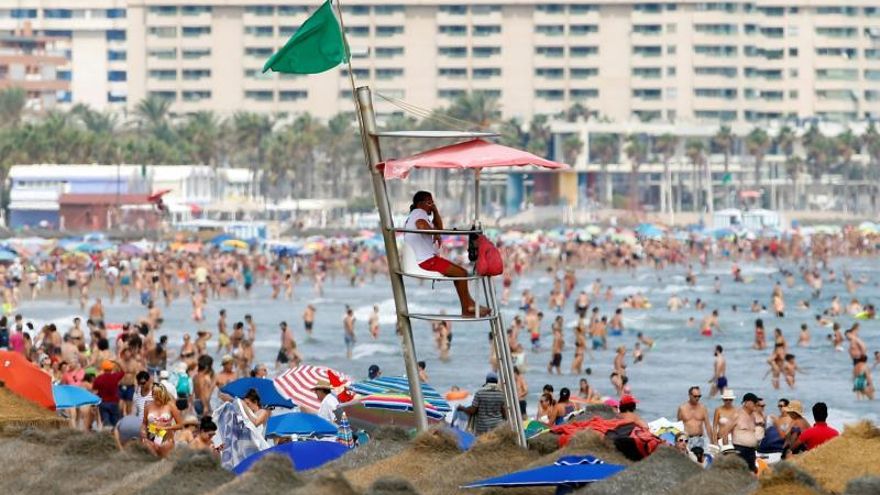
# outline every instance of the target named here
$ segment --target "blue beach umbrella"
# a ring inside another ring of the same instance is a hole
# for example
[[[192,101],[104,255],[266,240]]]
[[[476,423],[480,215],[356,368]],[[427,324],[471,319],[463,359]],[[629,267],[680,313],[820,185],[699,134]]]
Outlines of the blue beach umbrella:
[[[250,389],[254,389],[258,392],[262,406],[294,408],[294,404],[288,399],[282,396],[275,387],[273,380],[262,378],[249,377],[239,379],[231,382],[222,387],[220,391],[228,395],[239,398],[243,398]]]
[[[328,421],[314,414],[299,412],[294,412],[270,417],[267,424],[266,436],[302,435],[321,436],[324,435],[337,435],[337,427]]]
[[[400,393],[409,395],[409,383],[406,377],[386,377],[382,376],[373,380],[364,381],[356,383],[351,386],[351,390],[358,394],[365,395],[392,393]],[[450,412],[451,408],[446,400],[431,386],[423,383],[421,387],[424,400],[435,407],[440,412]]]
[[[18,257],[16,253],[7,249],[0,249],[0,261],[12,261],[16,259]]]
[[[551,465],[520,471],[463,485],[462,488],[506,487],[557,486],[557,494],[569,493],[573,490],[587,484],[605,479],[612,476],[625,469],[623,465],[607,464],[592,456],[564,456]]]
[[[235,238],[231,235],[226,233],[222,234],[220,234],[214,237],[209,241],[210,243],[218,246],[222,244],[224,243],[222,242],[233,239]]]
[[[101,402],[99,397],[80,387],[69,385],[53,385],[52,390],[56,408],[60,410],[74,408],[89,405],[96,405]]]
[[[340,457],[351,450],[348,447],[340,443],[328,441],[300,441],[281,444],[255,453],[241,461],[233,470],[236,475],[240,475],[248,471],[253,464],[266,455],[273,454],[279,454],[289,458],[296,471],[304,471],[319,467]]]

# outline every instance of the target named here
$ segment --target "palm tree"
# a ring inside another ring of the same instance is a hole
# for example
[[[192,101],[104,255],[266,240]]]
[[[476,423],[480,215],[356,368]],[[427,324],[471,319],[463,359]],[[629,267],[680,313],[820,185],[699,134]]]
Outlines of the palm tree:
[[[692,185],[692,211],[699,211],[700,195],[700,189],[699,182],[701,182],[699,171],[704,162],[705,144],[702,139],[692,138],[687,140],[685,147],[685,154],[691,163],[693,168]]]
[[[877,185],[880,180],[880,174],[878,174],[878,167],[880,167],[880,135],[873,121],[872,121],[861,138],[864,151],[869,155],[869,168],[868,179],[872,185],[871,190],[870,198],[872,205],[872,213],[877,213],[877,197],[880,192],[880,186]]]
[[[619,135],[615,134],[597,134],[591,136],[589,143],[590,153],[590,157],[596,157],[600,164],[602,172],[602,183],[601,187],[602,195],[607,207],[611,207],[612,203],[612,190],[610,177],[608,173],[608,166],[612,161],[617,160],[619,153]]]
[[[143,125],[149,130],[155,134],[161,129],[166,126],[171,103],[169,99],[151,95],[139,102],[135,108],[135,114]]]
[[[185,141],[189,144],[190,152],[190,160],[204,165],[217,166],[221,133],[221,122],[212,111],[199,111],[189,115],[182,134],[186,137]]]
[[[638,211],[640,205],[639,176],[639,170],[641,165],[646,161],[648,148],[646,142],[648,136],[642,135],[629,135],[626,139],[625,152],[630,161],[631,168],[629,179],[629,209],[634,212]]]
[[[0,91],[0,127],[16,127],[20,122],[25,109],[27,98],[25,90],[19,87],[12,87]]]
[[[579,102],[577,102],[559,114],[558,117],[567,122],[576,122],[582,119],[587,119],[589,116],[589,112],[588,108],[583,105]]]
[[[799,180],[804,163],[804,159],[800,156],[795,154],[788,154],[785,163],[786,173],[792,180],[792,198],[791,205],[793,209],[800,209]]]
[[[778,153],[785,155],[786,159],[792,155],[795,142],[796,142],[796,136],[793,130],[787,126],[783,126],[774,138],[773,143],[776,147]],[[771,206],[775,208],[776,206],[776,200],[775,195],[771,195]],[[773,177],[779,176],[777,173],[772,173]]]
[[[449,117],[472,124],[479,129],[486,129],[496,122],[500,115],[500,106],[497,97],[488,94],[480,91],[481,92],[472,92],[458,97],[444,113]]]
[[[729,126],[724,125],[719,127],[719,129],[711,139],[712,146],[723,154],[724,177],[725,189],[725,196],[728,207],[732,205],[730,203],[731,193],[731,185],[732,181],[730,177],[729,166],[729,161],[732,151],[735,139],[731,129]],[[742,173],[739,177],[742,178]]]
[[[771,143],[769,136],[763,129],[756,127],[745,137],[746,148],[749,154],[754,158],[755,178],[754,182],[756,189],[760,190],[761,186],[761,180],[762,168],[764,157]]]
[[[844,192],[843,213],[849,212],[850,192],[850,180],[852,172],[852,157],[858,150],[859,144],[859,140],[849,128],[840,134],[834,139],[834,148],[839,160],[840,168],[844,183]]]
[[[584,143],[577,134],[567,134],[563,139],[561,145],[562,156],[565,163],[573,166],[583,151]]]
[[[272,133],[274,122],[269,115],[241,111],[234,114],[232,118],[232,127],[233,139],[237,146],[241,157],[244,161],[245,166],[251,169],[253,178],[253,185],[258,183],[257,177],[259,169],[265,165],[265,153],[267,145],[267,139]]]
[[[660,155],[663,166],[663,175],[660,199],[662,212],[667,212],[674,213],[672,189],[672,180],[669,162],[674,155],[679,142],[679,138],[672,134],[666,133],[657,137],[653,142],[653,152]]]

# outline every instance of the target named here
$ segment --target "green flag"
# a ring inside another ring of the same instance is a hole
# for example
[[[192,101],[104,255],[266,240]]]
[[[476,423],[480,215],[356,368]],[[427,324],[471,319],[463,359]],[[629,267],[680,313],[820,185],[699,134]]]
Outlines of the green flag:
[[[282,48],[268,59],[263,68],[264,73],[271,69],[276,72],[298,74],[314,74],[323,72],[349,60],[349,51],[343,40],[342,32],[332,9],[331,1],[328,0],[306,20]]]

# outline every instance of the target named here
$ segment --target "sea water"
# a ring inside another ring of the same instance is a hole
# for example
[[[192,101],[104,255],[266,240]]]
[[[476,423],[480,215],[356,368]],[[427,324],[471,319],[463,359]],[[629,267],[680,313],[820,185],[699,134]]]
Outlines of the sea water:
[[[699,384],[703,391],[703,402],[712,410],[720,404],[719,397],[709,398],[709,381],[713,371],[714,345],[722,344],[728,362],[727,377],[737,397],[751,391],[766,399],[768,413],[779,414],[774,404],[781,397],[802,400],[808,413],[812,403],[825,400],[831,410],[829,422],[838,425],[864,417],[877,421],[880,408],[877,401],[856,401],[852,392],[851,361],[847,353],[834,350],[826,338],[831,329],[819,326],[814,318],[838,294],[843,306],[851,300],[841,280],[825,284],[820,298],[814,300],[801,278],[793,289],[786,288],[778,267],[770,262],[742,266],[747,283],[733,283],[728,263],[713,264],[703,272],[696,268],[697,282],[692,288],[684,282],[685,270],[680,267],[659,271],[644,266],[634,272],[577,270],[578,287],[561,314],[567,321],[561,376],[546,373],[552,338],[549,327],[557,313],[547,308],[553,278],[537,271],[514,281],[510,304],[502,309],[506,327],[518,312],[519,295],[525,287],[533,291],[544,317],[540,351],[532,352],[526,331],[519,337],[526,351],[525,376],[529,386],[528,411],[533,415],[542,386],[568,387],[575,393],[582,376],[604,395],[614,394],[609,379],[616,346],[628,346],[627,369],[633,394],[640,400],[638,411],[646,418],[675,417],[677,406],[687,399],[688,387]],[[229,328],[250,313],[257,324],[256,358],[273,369],[280,342],[279,321],[289,323],[306,363],[333,367],[356,379],[365,379],[369,365],[377,363],[388,376],[405,374],[399,339],[394,330],[395,314],[388,278],[378,275],[374,281],[353,288],[344,276],[325,283],[323,295],[319,297],[308,282],[298,284],[292,301],[270,299],[269,285],[261,284],[236,299],[210,300],[205,309],[206,321],[199,324],[192,321],[189,299],[181,299],[162,309],[165,321],[158,334],[170,337],[169,362],[177,358],[183,335],[204,328],[215,334],[208,350],[216,350],[216,322],[220,308],[226,308]],[[452,323],[451,360],[440,362],[429,322],[412,321],[418,358],[426,362],[431,384],[442,393],[454,385],[473,391],[480,387],[489,368],[489,326],[487,322]],[[567,374],[574,354],[574,295],[598,278],[615,289],[613,301],[597,301],[603,314],[610,315],[623,296],[641,292],[652,304],[652,310],[624,309],[625,334],[608,338],[608,350],[593,351],[583,365],[591,369],[590,376]],[[805,374],[799,375],[793,391],[783,382],[780,390],[773,390],[767,373],[773,330],[780,327]],[[451,284],[407,280],[407,295],[411,312],[457,312],[457,301]],[[880,272],[875,261],[867,259],[841,260],[832,263],[840,279],[844,271],[869,279],[854,294],[862,303],[880,303]],[[62,300],[25,301],[19,311],[37,323],[52,321],[65,333],[79,308]],[[769,307],[774,282],[783,282],[786,302],[786,317],[749,312],[753,299]],[[104,296],[108,322],[134,321],[147,311],[137,303],[109,303]],[[355,310],[357,343],[351,360],[346,360],[342,323],[346,305]],[[708,303],[704,311],[689,309],[669,313],[665,302],[672,293],[693,301],[700,297]],[[880,348],[880,323],[861,320],[861,335],[871,353]],[[710,337],[701,336],[697,327],[702,317],[717,308],[722,331]],[[631,352],[638,331],[656,340],[654,349],[643,349],[644,361],[633,365]],[[769,348],[760,352],[752,349],[755,318],[764,319]],[[317,310],[313,338],[307,338],[301,320],[306,304],[314,304]],[[367,324],[374,304],[379,306],[381,331],[378,340],[371,340]],[[813,339],[810,348],[796,346],[801,323],[808,324]],[[856,320],[844,315],[837,319],[845,330]],[[811,310],[796,309],[797,300],[810,300]],[[713,277],[721,277],[721,294],[714,294]],[[688,317],[695,317],[695,326],[687,327]]]

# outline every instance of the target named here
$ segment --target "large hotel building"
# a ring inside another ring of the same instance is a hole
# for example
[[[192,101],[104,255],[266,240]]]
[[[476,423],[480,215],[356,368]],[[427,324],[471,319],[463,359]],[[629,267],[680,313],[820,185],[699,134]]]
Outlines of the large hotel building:
[[[552,114],[579,103],[597,115],[618,122],[760,122],[790,118],[848,120],[880,117],[880,4],[875,0],[672,1],[602,0],[575,2],[507,0],[344,0],[344,21],[351,49],[354,77],[383,94],[425,108],[442,107],[464,92],[483,92],[498,97],[505,117],[529,118],[535,114]],[[321,0],[1,0],[0,33],[14,37],[26,30],[50,38],[69,63],[56,66],[58,79],[69,82],[58,89],[57,104],[85,103],[97,108],[131,108],[150,94],[170,99],[177,114],[209,109],[225,115],[243,109],[262,112],[309,112],[323,118],[352,108],[349,80],[344,66],[316,76],[291,76],[260,73],[264,61],[291,36]],[[377,98],[379,113],[398,111],[392,104]]]

